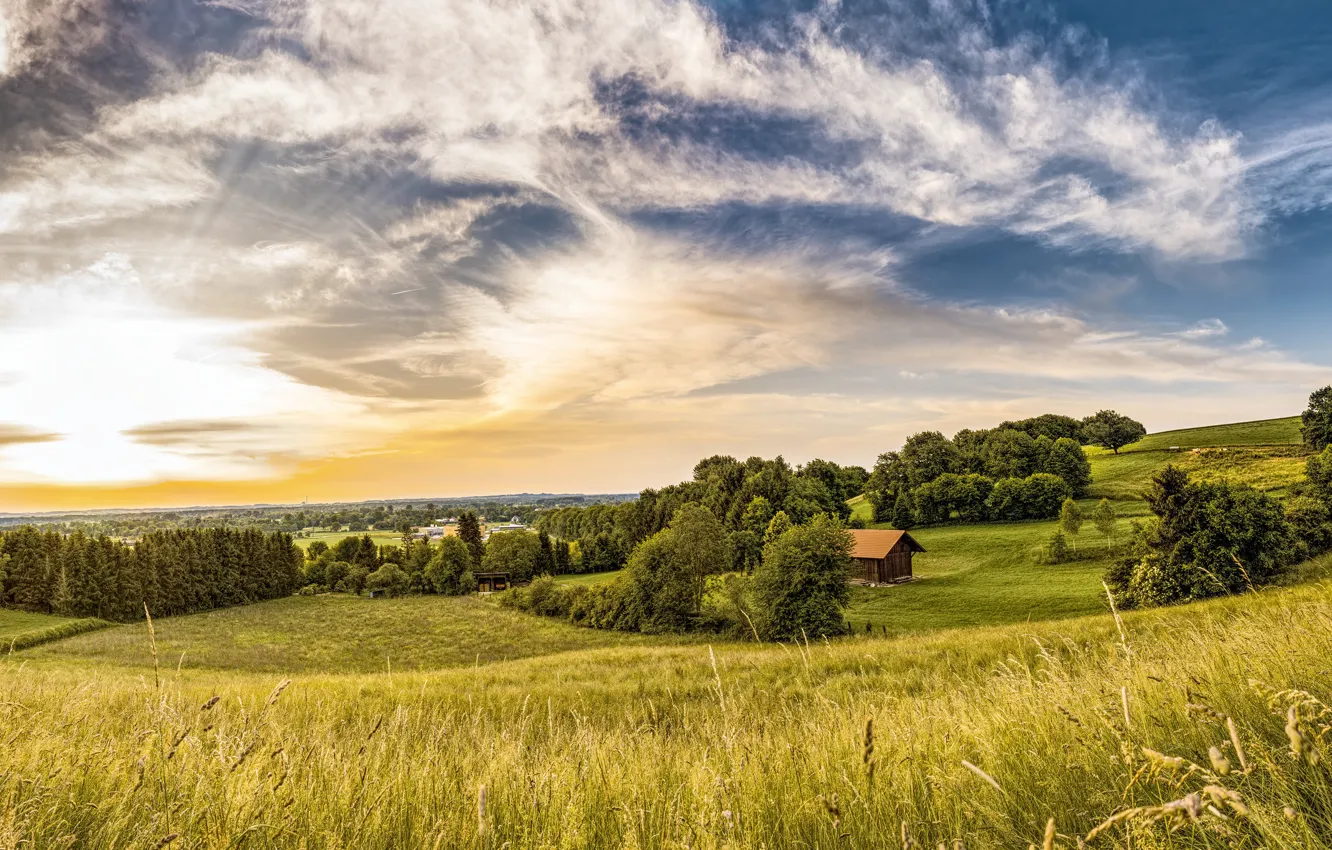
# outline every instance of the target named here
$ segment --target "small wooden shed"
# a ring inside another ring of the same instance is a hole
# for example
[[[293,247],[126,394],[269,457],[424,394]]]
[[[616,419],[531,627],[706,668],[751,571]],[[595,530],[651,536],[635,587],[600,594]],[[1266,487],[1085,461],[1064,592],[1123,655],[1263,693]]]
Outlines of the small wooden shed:
[[[926,550],[906,532],[899,530],[881,530],[851,529],[855,544],[851,553],[855,566],[851,577],[853,581],[875,584],[905,581],[912,578],[912,558],[915,553]]]
[[[502,591],[510,587],[510,574],[506,572],[482,572],[474,574],[478,584],[477,592],[486,593]]]

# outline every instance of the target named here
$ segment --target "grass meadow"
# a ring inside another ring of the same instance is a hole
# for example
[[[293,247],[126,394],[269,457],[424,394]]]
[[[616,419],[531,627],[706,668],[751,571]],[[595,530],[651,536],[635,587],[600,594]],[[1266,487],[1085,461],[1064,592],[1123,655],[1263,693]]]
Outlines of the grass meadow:
[[[79,619],[51,616],[4,609],[0,609],[0,652],[22,649],[111,626],[111,624],[97,619]]]
[[[553,620],[528,616],[478,597],[410,596],[390,600],[328,593],[317,597],[293,597],[204,613],[157,620],[155,624],[158,664],[172,668],[230,670],[280,674],[309,673],[383,673],[479,665],[600,647],[647,644],[651,640],[641,636],[571,627]],[[92,666],[107,664],[144,669],[154,662],[141,625],[122,625],[41,647],[26,656],[35,660],[69,661]]]
[[[625,645],[423,672],[333,674],[153,668],[126,642],[123,659],[33,650],[0,661],[0,717],[8,734],[0,751],[0,847],[26,847],[689,848],[957,847],[1028,847],[1241,848],[1332,846],[1331,701],[1327,666],[1332,654],[1332,587],[1319,584],[1115,618],[1105,614],[1062,621],[795,645]],[[147,648],[149,632],[141,625],[130,632]]]
[[[315,541],[322,541],[331,547],[347,537],[364,537],[367,533],[378,546],[400,545],[402,538],[401,534],[391,531],[381,531],[359,532],[339,531],[341,532],[312,532],[306,537],[297,537],[293,540],[300,548],[307,549]]]

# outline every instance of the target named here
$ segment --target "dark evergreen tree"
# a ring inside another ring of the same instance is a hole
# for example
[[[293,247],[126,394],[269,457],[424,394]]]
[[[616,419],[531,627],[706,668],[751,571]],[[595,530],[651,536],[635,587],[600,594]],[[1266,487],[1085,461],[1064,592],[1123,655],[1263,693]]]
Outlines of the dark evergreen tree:
[[[909,529],[914,526],[914,511],[910,495],[903,490],[898,496],[892,512],[891,521],[895,528],[901,530]]]
[[[473,510],[466,510],[460,514],[458,522],[458,536],[468,547],[472,555],[473,563],[480,564],[484,555],[484,546],[479,518]]]

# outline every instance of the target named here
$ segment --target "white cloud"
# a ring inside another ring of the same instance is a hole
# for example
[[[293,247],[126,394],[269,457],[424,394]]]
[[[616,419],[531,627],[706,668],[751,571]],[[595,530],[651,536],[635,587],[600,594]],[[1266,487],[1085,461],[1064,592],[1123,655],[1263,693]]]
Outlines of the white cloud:
[[[269,474],[300,459],[344,450],[379,427],[371,414],[355,402],[292,380],[259,365],[256,356],[236,343],[247,328],[232,322],[179,315],[147,302],[137,273],[124,256],[109,255],[92,265],[42,285],[11,282],[0,286],[6,319],[0,339],[0,361],[7,364],[6,380],[0,386],[0,406],[7,411],[8,423],[36,433],[58,435],[58,439],[11,445],[0,451],[0,472],[6,481],[123,483],[175,478],[243,478]],[[174,422],[177,439],[167,439]]]
[[[799,41],[780,47],[733,44],[707,11],[692,3],[644,2],[626,16],[622,4],[604,0],[582,3],[478,4],[461,0],[402,0],[387,7],[367,0],[292,0],[272,5],[271,13],[315,58],[313,65],[273,51],[249,61],[217,57],[172,90],[108,114],[105,132],[114,139],[254,137],[285,144],[316,142],[347,152],[395,149],[422,158],[437,179],[513,183],[553,194],[582,214],[741,200],[858,203],[949,225],[998,225],[1073,245],[1094,244],[1153,249],[1174,257],[1224,258],[1239,253],[1255,217],[1241,192],[1242,167],[1234,135],[1208,122],[1191,134],[1171,133],[1119,88],[1069,77],[1037,54],[998,48],[976,29],[964,51],[971,70],[947,72],[937,63],[895,55],[869,57],[844,44],[811,17]],[[762,161],[680,138],[630,137],[597,95],[599,83],[633,77],[652,94],[812,120],[813,131],[856,145],[852,161]]]

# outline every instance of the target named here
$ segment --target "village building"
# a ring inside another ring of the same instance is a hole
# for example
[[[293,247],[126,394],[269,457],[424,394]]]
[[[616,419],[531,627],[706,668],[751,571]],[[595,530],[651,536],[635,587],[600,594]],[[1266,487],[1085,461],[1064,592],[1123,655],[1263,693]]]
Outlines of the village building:
[[[882,530],[850,529],[854,542],[851,554],[854,563],[851,578],[854,582],[873,584],[893,583],[907,581],[912,578],[912,558],[915,553],[926,550],[906,532],[899,530]]]
[[[477,590],[481,593],[488,593],[502,591],[510,587],[510,574],[506,572],[479,572],[474,574],[477,581]]]

